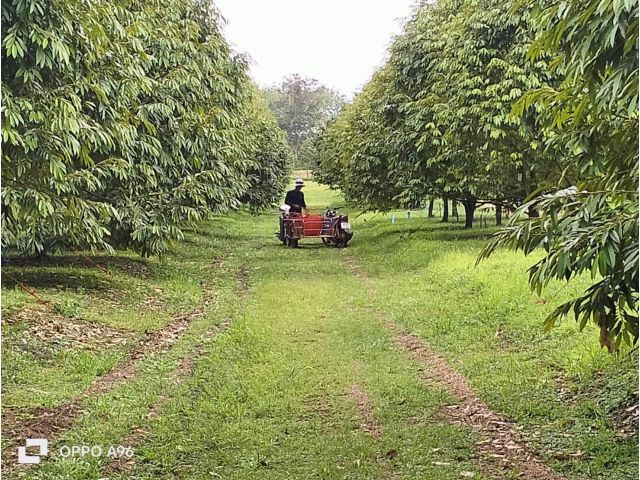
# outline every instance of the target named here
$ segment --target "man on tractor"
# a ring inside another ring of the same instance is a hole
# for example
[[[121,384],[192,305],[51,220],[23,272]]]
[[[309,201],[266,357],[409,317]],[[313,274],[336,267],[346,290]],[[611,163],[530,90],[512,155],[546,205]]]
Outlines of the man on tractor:
[[[303,209],[307,212],[307,208],[302,189],[304,186],[304,182],[301,178],[295,179],[295,188],[287,192],[284,204],[281,208],[281,213],[279,221],[279,228],[280,226],[278,237],[282,242],[286,244],[285,231],[285,216],[287,216],[291,213],[301,214]],[[294,239],[291,246],[297,247],[297,239]]]
[[[304,183],[303,179],[299,178],[295,180],[295,188],[287,192],[284,203],[290,207],[290,213],[302,213],[303,208],[306,212],[307,208],[302,190]]]

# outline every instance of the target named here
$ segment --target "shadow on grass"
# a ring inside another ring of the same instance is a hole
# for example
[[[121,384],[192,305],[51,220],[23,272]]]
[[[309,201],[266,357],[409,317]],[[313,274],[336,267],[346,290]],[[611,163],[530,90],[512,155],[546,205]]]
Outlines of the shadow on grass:
[[[52,288],[66,289],[103,290],[113,283],[110,279],[101,273],[100,274],[86,273],[80,273],[73,275],[67,272],[50,272],[35,270],[17,270],[5,267],[3,270],[2,287],[11,289],[19,286],[19,282],[35,289],[54,289]]]
[[[486,242],[497,229],[482,228],[484,229],[463,229],[445,232],[439,232],[434,239],[445,241],[462,241],[481,240]]]
[[[207,228],[185,230],[185,239],[181,240],[180,243],[198,244],[202,245],[202,240],[206,240],[205,244],[214,245],[221,242],[234,242],[246,241],[248,235],[246,232],[238,231],[233,232],[228,230],[226,230],[222,225],[214,229],[210,226]],[[277,224],[273,229],[277,231]],[[192,239],[188,239],[191,235]]]
[[[10,257],[8,267],[25,267],[37,269],[43,268],[63,268],[86,269],[96,269],[100,271],[100,267],[116,272],[122,273],[138,277],[147,277],[153,274],[154,266],[143,258],[133,258],[124,256],[104,255],[70,255],[61,255],[51,256],[44,259],[36,256],[22,256],[11,258]]]
[[[401,240],[405,241],[416,240],[448,241],[487,240],[497,229],[494,227],[476,227],[469,229],[465,229],[463,224],[449,223],[443,223],[435,220],[431,221],[416,222],[413,224],[395,225],[391,227],[383,227],[379,224],[370,224],[363,228],[363,230],[370,241]],[[382,230],[374,231],[382,228]]]
[[[10,289],[20,287],[20,283],[34,289],[84,290],[91,291],[91,295],[101,297],[105,295],[110,299],[110,292],[114,290],[122,290],[126,291],[132,289],[131,280],[152,278],[158,274],[158,268],[150,262],[142,258],[132,258],[127,256],[103,255],[86,256],[75,254],[49,256],[43,259],[38,257],[22,256],[11,258],[8,265],[3,266],[2,287]]]

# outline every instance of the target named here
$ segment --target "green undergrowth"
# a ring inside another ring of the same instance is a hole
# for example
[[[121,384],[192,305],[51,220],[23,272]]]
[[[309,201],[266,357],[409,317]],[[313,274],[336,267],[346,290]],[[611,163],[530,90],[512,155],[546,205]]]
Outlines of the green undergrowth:
[[[597,334],[591,326],[580,333],[570,319],[545,334],[541,324],[552,307],[584,288],[589,280],[550,285],[540,299],[528,290],[526,269],[536,260],[505,251],[475,266],[477,254],[494,227],[464,230],[461,223],[443,224],[416,211],[409,220],[404,212],[395,212],[395,225],[388,214],[363,214],[346,207],[356,234],[348,249],[325,248],[317,239],[303,239],[299,250],[285,248],[272,236],[278,227],[276,210],[257,216],[244,212],[213,218],[192,231],[162,259],[142,260],[126,252],[90,258],[112,272],[108,274],[72,254],[41,263],[15,262],[4,268],[54,305],[47,310],[3,276],[3,373],[5,406],[54,406],[78,394],[96,377],[116,366],[145,334],[166,325],[174,315],[200,306],[207,291],[204,313],[168,351],[147,356],[138,364],[135,377],[86,402],[84,415],[51,446],[52,456],[25,475],[34,479],[96,479],[105,477],[105,458],[63,459],[56,452],[63,445],[121,445],[133,438],[134,461],[126,471],[107,475],[111,478],[134,479],[220,478],[229,479],[326,479],[431,478],[436,479],[491,478],[481,467],[473,446],[479,439],[472,430],[447,423],[440,410],[454,401],[443,386],[425,380],[424,367],[397,345],[383,320],[392,320],[442,354],[495,412],[514,422],[531,447],[554,469],[571,479],[637,478],[637,434],[629,433],[626,413],[637,397],[637,353],[626,351],[611,356],[598,346]],[[47,320],[105,333],[81,344],[66,336],[40,337],[35,327]],[[339,195],[308,181],[307,201],[315,211],[343,204]],[[194,365],[176,382],[175,372],[187,357]],[[365,408],[349,393],[355,387],[367,397]],[[104,344],[98,340],[113,337],[124,342]],[[229,329],[216,335],[218,325],[229,322]],[[375,300],[368,291],[375,286]]]

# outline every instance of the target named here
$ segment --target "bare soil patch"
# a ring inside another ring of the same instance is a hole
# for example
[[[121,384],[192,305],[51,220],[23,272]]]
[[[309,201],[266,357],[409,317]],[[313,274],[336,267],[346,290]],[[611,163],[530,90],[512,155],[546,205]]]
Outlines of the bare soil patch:
[[[330,417],[333,410],[333,406],[326,401],[326,397],[320,394],[314,395],[306,395],[302,400],[305,407],[308,412],[304,414],[304,418],[309,418],[320,417],[325,418]]]
[[[214,268],[218,269],[222,268],[225,262],[225,257],[221,255],[217,255],[212,258],[210,265]]]
[[[628,398],[617,405],[610,408],[607,414],[617,435],[623,440],[637,435],[639,428],[639,415],[640,411],[638,401],[639,390],[635,390]],[[596,396],[598,389],[607,389],[606,382],[607,378],[602,371],[595,374],[595,380],[589,389],[579,389],[572,385],[571,380],[564,377],[558,371],[553,377],[556,389],[562,401],[569,405],[576,406],[582,399]],[[571,454],[559,453],[556,458],[560,455],[562,457],[576,458],[580,452],[575,452]]]
[[[25,328],[21,333],[21,341],[15,346],[25,349],[34,350],[33,345],[37,346],[41,352],[50,348],[60,348],[102,350],[112,347],[126,344],[132,337],[132,333],[126,330],[84,320],[80,318],[70,318],[52,312],[42,307],[33,307],[10,313],[3,318],[3,323],[10,325],[22,324]]]
[[[160,310],[164,306],[165,302],[156,296],[148,296],[142,301],[142,305],[143,309],[148,310]]]
[[[349,268],[354,275],[359,278],[363,285],[365,286],[370,297],[375,300],[376,295],[376,291],[375,287],[371,281],[357,264],[356,264],[351,256],[346,256],[345,260]]]
[[[244,297],[248,296],[250,287],[250,270],[247,265],[243,265],[237,270],[236,277],[236,289],[240,297]]]
[[[346,392],[346,395],[356,404],[361,422],[359,429],[369,434],[375,438],[381,438],[383,434],[382,427],[376,418],[368,396],[358,385],[354,384],[349,387]]]
[[[360,422],[358,428],[362,431],[370,435],[374,438],[379,439],[383,437],[383,429],[373,410],[372,404],[368,395],[359,385],[354,384],[347,388],[345,393],[348,398],[355,403],[358,411]],[[392,461],[399,453],[395,450],[391,450],[380,456],[378,459],[382,467],[383,480],[395,480],[397,477]]]
[[[619,436],[623,438],[628,438],[638,434],[639,422],[639,406],[637,402],[638,394],[636,391],[636,401],[630,405],[622,407],[613,412],[611,416],[614,427]]]

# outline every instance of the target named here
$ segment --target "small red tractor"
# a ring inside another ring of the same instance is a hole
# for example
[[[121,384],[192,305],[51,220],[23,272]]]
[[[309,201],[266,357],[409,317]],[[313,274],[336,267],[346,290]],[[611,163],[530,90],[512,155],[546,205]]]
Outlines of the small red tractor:
[[[324,214],[310,214],[292,213],[287,205],[280,206],[280,230],[276,235],[281,242],[286,246],[297,249],[299,240],[303,238],[321,238],[323,243],[328,246],[332,246],[342,248],[346,247],[353,235],[349,221],[348,216],[339,213],[338,208],[327,208]]]

